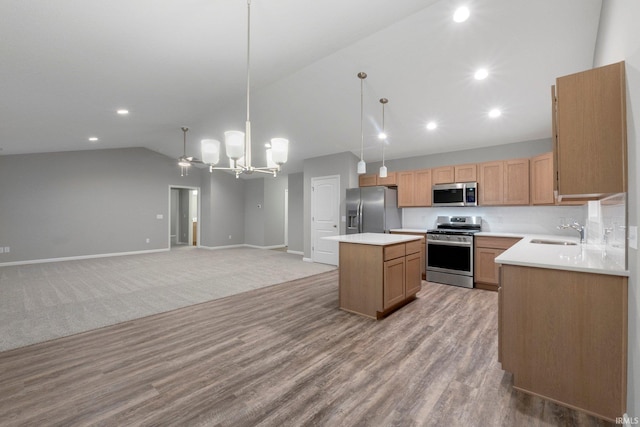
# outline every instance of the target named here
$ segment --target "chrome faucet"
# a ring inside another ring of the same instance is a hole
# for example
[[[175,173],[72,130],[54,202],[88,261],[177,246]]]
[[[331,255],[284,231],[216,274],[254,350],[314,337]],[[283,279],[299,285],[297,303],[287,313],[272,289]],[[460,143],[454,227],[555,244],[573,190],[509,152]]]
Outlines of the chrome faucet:
[[[584,243],[584,234],[585,230],[584,226],[575,221],[576,222],[574,222],[570,224],[562,224],[557,227],[559,229],[566,229],[570,228],[575,230],[579,233],[580,239],[580,243]]]

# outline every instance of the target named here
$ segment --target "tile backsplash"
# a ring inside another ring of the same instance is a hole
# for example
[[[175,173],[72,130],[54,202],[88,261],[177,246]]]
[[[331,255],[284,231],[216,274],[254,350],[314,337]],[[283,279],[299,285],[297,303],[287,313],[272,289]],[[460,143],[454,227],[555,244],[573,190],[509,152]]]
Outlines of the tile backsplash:
[[[586,226],[585,239],[588,244],[603,245],[603,254],[622,266],[626,266],[626,193],[621,193],[599,201],[590,202],[582,206],[527,206],[455,207],[403,208],[403,228],[422,229],[430,229],[435,228],[437,217],[441,215],[448,216],[482,216],[482,231],[552,235],[577,237],[578,233],[574,229],[559,230],[558,225],[576,221]]]
[[[448,216],[462,215],[467,216],[481,216],[483,220],[482,231],[562,235],[578,235],[572,230],[558,230],[557,226],[563,221],[574,220],[584,224],[587,214],[586,206],[510,206],[506,207],[494,206],[481,207],[459,207],[403,208],[403,228],[411,228],[430,229],[435,227],[437,216],[443,215]]]

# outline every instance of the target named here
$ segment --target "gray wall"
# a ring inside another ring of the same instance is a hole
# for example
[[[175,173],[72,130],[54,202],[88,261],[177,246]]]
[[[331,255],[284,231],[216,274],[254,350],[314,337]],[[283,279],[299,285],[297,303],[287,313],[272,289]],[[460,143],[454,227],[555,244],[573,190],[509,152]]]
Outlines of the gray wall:
[[[217,247],[233,245],[239,245],[244,243],[244,222],[245,179],[235,179],[235,175],[221,171],[214,171],[210,173],[205,170],[203,174],[201,196],[201,221],[202,225],[201,234],[201,246],[212,247]]]
[[[268,177],[263,179],[264,183],[264,211],[265,215],[264,228],[264,245],[268,247],[275,246],[284,246],[284,217],[285,191],[288,187],[288,178],[285,174],[275,178]]]
[[[289,185],[287,175],[276,177],[255,178],[246,180],[245,185],[244,210],[245,244],[263,247],[284,246],[284,205],[285,191]]]
[[[181,177],[175,160],[143,148],[125,149],[98,150],[40,154],[0,156],[0,246],[11,246],[11,253],[0,255],[0,263],[44,259],[163,249],[168,249],[169,185],[200,186],[200,171],[193,169],[188,177]],[[163,214],[163,219],[156,219],[156,214]]]
[[[245,233],[245,243],[249,245],[261,246],[265,246],[264,232],[265,228],[264,199],[264,178],[258,179],[247,179],[245,185],[244,215]]]
[[[389,172],[405,170],[428,168],[469,163],[476,163],[490,161],[532,157],[542,153],[552,151],[553,147],[551,138],[520,142],[509,144],[437,154],[384,161],[387,167]],[[367,164],[367,173],[377,173],[382,162]],[[548,133],[551,134],[551,125]],[[550,113],[551,115],[551,105],[549,105]]]
[[[311,215],[311,178],[335,175],[340,175],[340,214],[342,217],[344,210],[344,204],[346,193],[346,188],[358,187],[357,164],[359,158],[350,152],[346,152],[325,156],[304,160],[304,171],[304,214],[303,218],[304,240],[304,258],[311,258],[311,223],[310,219]],[[345,234],[345,223],[340,221],[340,234]]]
[[[288,186],[289,202],[288,207],[289,211],[288,216],[288,251],[304,253],[304,173],[288,174]]]
[[[603,1],[599,30],[594,59],[594,67],[625,60],[627,95],[627,133],[628,155],[628,225],[637,227],[640,222],[638,174],[640,169],[640,150],[638,150],[638,135],[640,135],[640,67],[640,28],[637,24],[640,20],[640,3],[636,0]],[[638,272],[640,261],[640,254],[637,249],[628,248],[629,283],[628,328],[628,379],[627,412],[630,416],[640,417],[640,287]]]

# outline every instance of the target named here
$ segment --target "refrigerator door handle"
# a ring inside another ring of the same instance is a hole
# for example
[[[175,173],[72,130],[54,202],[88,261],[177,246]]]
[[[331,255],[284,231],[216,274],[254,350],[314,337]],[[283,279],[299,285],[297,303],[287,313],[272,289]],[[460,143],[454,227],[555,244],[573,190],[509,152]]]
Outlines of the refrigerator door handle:
[[[362,202],[361,200],[358,204],[358,214],[357,212],[358,218],[358,233],[362,233],[363,227],[362,206]]]

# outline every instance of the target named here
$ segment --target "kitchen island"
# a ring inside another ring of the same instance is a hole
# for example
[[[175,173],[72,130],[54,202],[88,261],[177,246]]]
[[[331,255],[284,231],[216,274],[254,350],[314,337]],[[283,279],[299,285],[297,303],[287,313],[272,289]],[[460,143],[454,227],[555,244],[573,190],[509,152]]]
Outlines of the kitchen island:
[[[372,318],[379,319],[415,299],[415,295],[421,288],[421,236],[375,233],[362,233],[328,237],[324,239],[339,241],[339,307],[344,310]]]
[[[498,357],[503,369],[512,373],[514,388],[611,421],[622,416],[626,409],[627,353],[627,284],[629,272],[619,262],[619,255],[601,245],[581,244],[577,239],[555,236],[526,236],[494,260],[501,265],[499,296]]]

